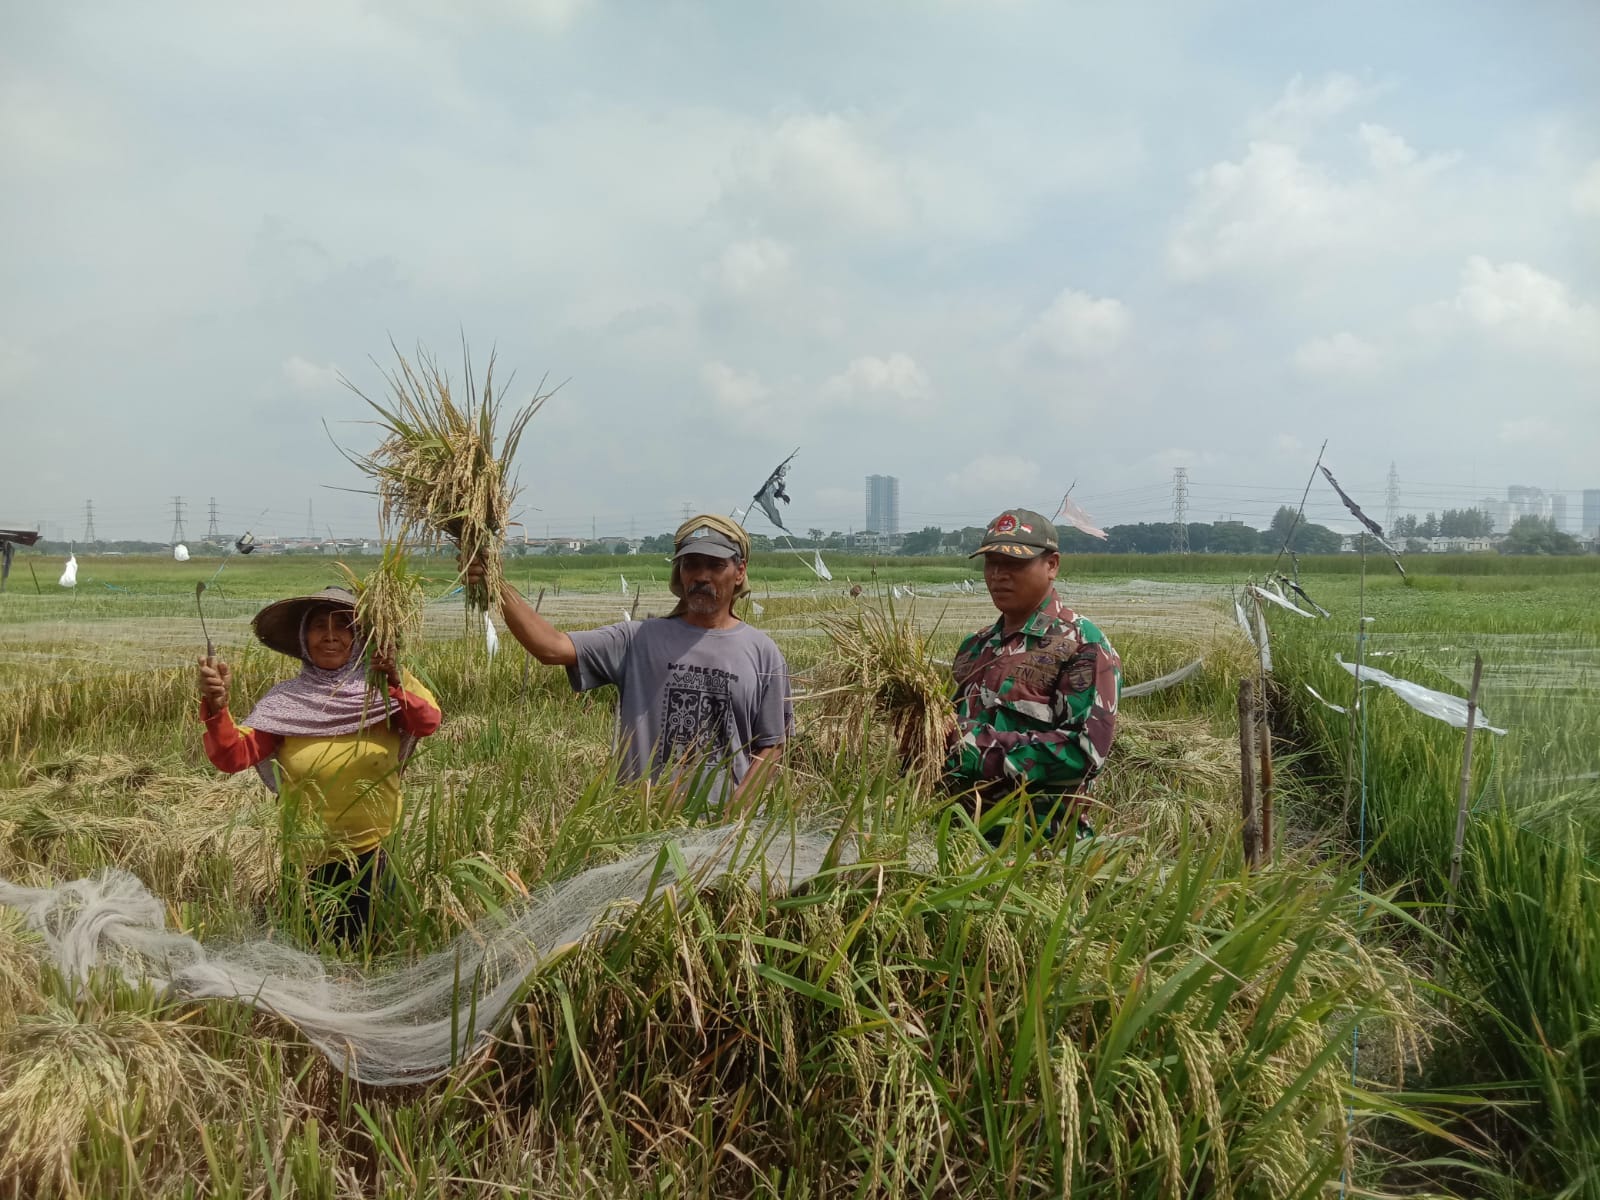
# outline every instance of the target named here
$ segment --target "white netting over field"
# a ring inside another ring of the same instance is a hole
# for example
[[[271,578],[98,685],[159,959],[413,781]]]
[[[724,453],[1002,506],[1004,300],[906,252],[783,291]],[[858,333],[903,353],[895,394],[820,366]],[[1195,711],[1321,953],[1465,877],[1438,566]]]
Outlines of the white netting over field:
[[[0,666],[11,677],[0,683],[0,691],[23,684],[28,677],[84,678],[106,673],[190,666],[205,650],[193,594],[169,595],[106,593],[73,600],[62,595],[31,596],[21,593],[8,597],[9,619],[0,623]],[[1232,626],[1222,602],[1230,589],[1216,584],[1138,580],[1107,582],[1071,578],[1058,586],[1064,600],[1113,636],[1126,630],[1206,639]],[[638,616],[664,615],[675,602],[663,583],[634,581],[626,602],[615,592],[546,591],[539,610],[561,629],[589,628],[623,620],[638,592]],[[911,614],[921,629],[965,634],[993,622],[996,612],[980,582],[970,594],[952,583],[914,586],[914,593],[894,603],[898,614]],[[203,600],[207,626],[218,655],[233,661],[251,640],[250,620],[269,600],[207,594]],[[424,638],[431,643],[468,637],[484,643],[481,621],[467,622],[459,595],[428,602],[424,615]],[[779,639],[826,636],[814,610],[785,614],[774,611],[754,618],[757,625]],[[824,585],[805,589],[758,591],[760,601],[788,598],[852,605],[840,587]],[[871,589],[858,602],[878,603]]]
[[[419,962],[367,974],[331,972],[322,959],[279,943],[261,940],[223,946],[205,944],[165,926],[164,903],[131,874],[117,870],[47,888],[22,887],[0,879],[0,903],[22,912],[62,974],[84,981],[95,968],[109,967],[131,981],[147,980],[178,998],[228,998],[274,1014],[294,1025],[339,1068],[362,1083],[383,1086],[422,1082],[437,1077],[483,1046],[532,973],[556,954],[593,933],[613,904],[657,900],[674,888],[704,886],[726,876],[748,877],[754,885],[785,891],[812,879],[830,865],[830,850],[839,863],[855,861],[853,845],[830,834],[799,832],[786,825],[764,822],[674,834],[616,862],[590,868],[537,892],[521,904],[485,918]]]

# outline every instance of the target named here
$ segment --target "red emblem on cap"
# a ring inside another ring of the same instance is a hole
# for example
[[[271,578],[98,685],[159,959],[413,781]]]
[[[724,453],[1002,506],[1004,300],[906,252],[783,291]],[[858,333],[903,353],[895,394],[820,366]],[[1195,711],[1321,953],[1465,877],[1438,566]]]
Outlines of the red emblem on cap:
[[[1018,524],[1016,517],[1009,512],[998,517],[991,527],[991,531],[995,533],[1008,533],[1014,531]]]

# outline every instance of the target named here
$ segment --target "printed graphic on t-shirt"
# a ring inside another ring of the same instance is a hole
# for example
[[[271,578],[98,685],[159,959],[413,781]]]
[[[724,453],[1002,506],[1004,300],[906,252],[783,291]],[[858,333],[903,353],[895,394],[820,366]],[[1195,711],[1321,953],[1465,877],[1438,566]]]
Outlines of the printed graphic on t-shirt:
[[[664,702],[665,710],[660,754],[663,761],[687,758],[716,760],[727,757],[734,747],[730,727],[730,701],[733,686],[739,681],[737,675],[721,669],[669,662]]]

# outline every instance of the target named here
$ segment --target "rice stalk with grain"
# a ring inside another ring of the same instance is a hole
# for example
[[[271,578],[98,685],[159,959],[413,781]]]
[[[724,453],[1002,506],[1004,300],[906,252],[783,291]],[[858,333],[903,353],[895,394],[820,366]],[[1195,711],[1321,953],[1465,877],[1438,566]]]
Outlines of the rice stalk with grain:
[[[419,349],[415,365],[395,348],[397,367],[385,373],[390,395],[380,403],[345,381],[376,413],[382,439],[375,450],[365,455],[345,451],[346,456],[375,482],[383,527],[395,530],[397,543],[432,549],[448,540],[459,550],[463,561],[483,563],[484,582],[466,587],[466,603],[472,611],[498,610],[498,595],[503,576],[500,551],[518,490],[509,471],[527,423],[551,394],[540,387],[526,405],[512,412],[501,429],[502,405],[511,380],[497,387],[492,351],[479,390],[469,352],[463,347],[464,399],[458,400],[449,375],[429,352]]]
[[[897,615],[892,608],[863,606],[851,612],[823,617],[821,623],[833,644],[835,654],[817,670],[820,687],[812,696],[825,701],[825,717],[839,726],[845,745],[854,753],[861,752],[867,731],[882,722],[893,738],[907,774],[924,787],[931,786],[941,774],[950,739],[956,727],[948,670],[933,659],[930,644],[917,627],[913,614]]]
[[[406,648],[414,650],[421,644],[424,596],[421,579],[411,570],[403,542],[386,540],[380,562],[366,576],[359,576],[343,562],[335,564],[344,575],[356,597],[356,624],[366,638],[369,652],[393,657]]]

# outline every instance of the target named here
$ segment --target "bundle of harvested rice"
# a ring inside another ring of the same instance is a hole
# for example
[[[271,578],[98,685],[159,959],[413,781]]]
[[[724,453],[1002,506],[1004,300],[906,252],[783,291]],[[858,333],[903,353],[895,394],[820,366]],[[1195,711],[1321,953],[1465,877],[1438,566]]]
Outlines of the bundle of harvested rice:
[[[825,716],[839,725],[846,746],[859,754],[868,729],[882,722],[891,732],[906,772],[922,786],[929,786],[941,775],[949,741],[956,725],[948,671],[933,660],[930,645],[919,630],[911,613],[899,617],[891,607],[862,606],[848,612],[824,617],[821,622],[837,653],[817,670],[818,689],[809,696],[825,701]]]
[[[502,573],[500,551],[517,489],[507,473],[527,423],[551,393],[539,389],[526,406],[515,412],[497,439],[501,404],[510,381],[497,390],[493,378],[495,358],[492,352],[479,394],[469,353],[463,345],[466,401],[458,403],[452,394],[450,377],[430,354],[419,350],[415,367],[395,348],[398,368],[386,374],[390,392],[388,403],[377,402],[345,382],[377,412],[384,440],[370,455],[345,455],[375,481],[383,526],[396,530],[399,544],[435,547],[446,538],[460,550],[465,561],[480,560],[484,567],[484,583],[466,588],[467,607],[480,611],[497,608]]]
[[[386,539],[380,563],[364,577],[358,576],[343,562],[336,563],[356,597],[356,623],[367,639],[367,654],[377,653],[392,657],[405,649],[415,649],[420,642],[423,624],[424,590],[419,576],[412,572],[403,543]]]

